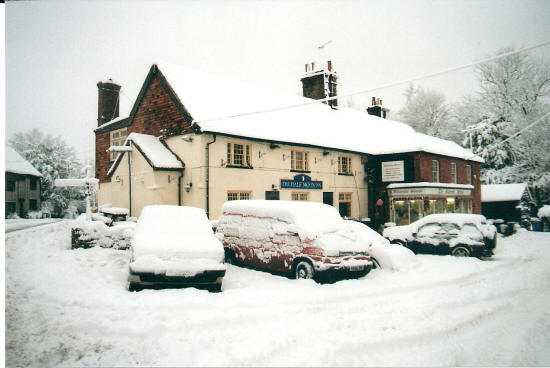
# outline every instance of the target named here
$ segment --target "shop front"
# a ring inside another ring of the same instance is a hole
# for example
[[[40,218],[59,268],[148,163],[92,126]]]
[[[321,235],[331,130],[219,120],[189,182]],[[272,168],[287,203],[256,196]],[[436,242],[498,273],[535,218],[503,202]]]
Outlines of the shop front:
[[[395,183],[387,186],[390,220],[398,225],[407,225],[429,214],[444,213],[472,213],[472,185],[439,183]]]

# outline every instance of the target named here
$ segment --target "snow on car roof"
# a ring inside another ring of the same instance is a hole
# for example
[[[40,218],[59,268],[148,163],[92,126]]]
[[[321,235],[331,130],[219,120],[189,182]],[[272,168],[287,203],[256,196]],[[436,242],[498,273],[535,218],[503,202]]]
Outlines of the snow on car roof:
[[[513,184],[490,184],[481,186],[481,196],[482,202],[489,202],[512,201],[519,201],[522,197],[527,188],[527,183],[515,183]]]
[[[461,226],[465,223],[485,223],[486,221],[485,216],[477,214],[446,213],[448,214],[434,214],[428,215],[420,219],[412,224],[410,225],[415,225],[420,226],[420,225],[432,222],[441,223],[454,223]]]
[[[5,172],[42,177],[42,174],[10,146],[7,145],[5,151]]]
[[[223,257],[223,245],[215,238],[209,221],[204,210],[195,207],[162,205],[144,206],[138,221],[132,242],[132,248],[136,257],[153,255],[164,260],[185,257],[194,257],[219,258],[220,253]]]
[[[312,104],[310,99],[212,75],[169,63],[162,62],[156,64],[180,100],[202,131],[227,134],[273,141],[302,144],[373,154],[381,154],[422,151],[475,161],[484,162],[481,158],[453,142],[418,133],[407,124],[377,117],[361,111],[339,107],[336,111],[325,104],[317,103]],[[263,113],[247,114],[251,113],[295,105],[301,106]]]
[[[284,200],[275,201],[259,200],[239,200],[225,202],[222,208],[222,215],[232,214],[270,218],[275,218],[291,224],[295,224],[300,229],[310,233],[333,231],[336,228],[341,227],[344,220],[340,217],[339,212],[333,207],[325,204],[313,202],[286,201]]]

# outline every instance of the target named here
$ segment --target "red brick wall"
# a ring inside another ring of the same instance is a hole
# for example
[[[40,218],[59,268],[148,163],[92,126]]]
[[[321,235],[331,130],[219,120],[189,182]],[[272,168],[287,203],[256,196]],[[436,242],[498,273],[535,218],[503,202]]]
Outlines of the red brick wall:
[[[129,133],[134,132],[158,136],[162,135],[161,129],[171,129],[179,134],[191,131],[190,127],[190,123],[186,121],[184,117],[156,75],[152,79],[136,112],[135,116],[131,125],[127,127]],[[106,151],[110,144],[110,132],[96,133],[96,177],[102,182],[108,181],[107,173],[111,165],[109,161],[109,155]]]
[[[466,171],[466,166],[471,164],[472,170],[472,184],[474,187],[472,194],[472,209],[473,213],[481,214],[481,197],[480,164],[476,162],[461,160],[463,159],[453,158],[425,153],[414,153],[414,160],[415,182],[432,182],[432,160],[439,160],[439,182],[444,183],[451,183],[451,163],[455,161],[457,168],[457,183],[462,184],[467,184]]]

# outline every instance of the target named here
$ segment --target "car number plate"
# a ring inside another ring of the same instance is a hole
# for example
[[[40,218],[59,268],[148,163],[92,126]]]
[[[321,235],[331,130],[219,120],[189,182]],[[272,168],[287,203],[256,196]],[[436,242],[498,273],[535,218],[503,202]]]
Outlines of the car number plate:
[[[362,271],[364,270],[364,266],[350,266],[350,271]]]

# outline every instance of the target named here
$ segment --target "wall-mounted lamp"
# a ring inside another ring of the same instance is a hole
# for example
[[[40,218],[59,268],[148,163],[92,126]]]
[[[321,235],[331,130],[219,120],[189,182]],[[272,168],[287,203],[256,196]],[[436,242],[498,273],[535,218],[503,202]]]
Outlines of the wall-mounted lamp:
[[[222,167],[226,166],[226,164],[224,160],[222,158],[221,161],[220,166]]]
[[[324,150],[323,152],[323,156],[325,156],[329,154],[331,152],[328,150]]]
[[[120,176],[117,175],[115,178],[115,182],[117,183],[121,183],[122,185],[122,180]]]
[[[190,191],[192,187],[192,183],[190,182],[191,183],[187,183],[185,186],[185,191],[188,192]]]
[[[274,143],[270,143],[270,149],[280,148],[280,146]]]
[[[277,185],[273,184],[272,185],[272,190],[277,191],[279,190],[279,187]]]
[[[181,137],[181,139],[187,142],[191,142],[193,141],[193,137],[188,135],[185,135]]]

